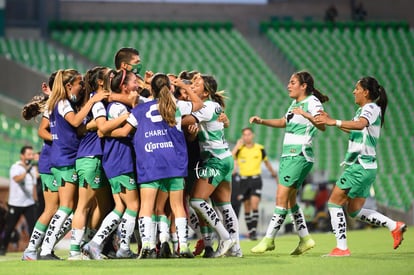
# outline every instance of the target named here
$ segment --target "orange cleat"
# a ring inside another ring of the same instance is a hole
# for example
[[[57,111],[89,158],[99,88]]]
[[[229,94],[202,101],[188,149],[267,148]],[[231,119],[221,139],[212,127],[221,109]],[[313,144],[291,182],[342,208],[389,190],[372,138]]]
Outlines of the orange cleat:
[[[396,227],[391,233],[394,240],[393,248],[396,249],[399,247],[403,240],[403,233],[407,230],[407,226],[403,222],[397,221],[397,223]]]
[[[343,250],[338,248],[334,248],[330,253],[325,256],[332,257],[339,257],[350,256],[351,254],[349,249]]]

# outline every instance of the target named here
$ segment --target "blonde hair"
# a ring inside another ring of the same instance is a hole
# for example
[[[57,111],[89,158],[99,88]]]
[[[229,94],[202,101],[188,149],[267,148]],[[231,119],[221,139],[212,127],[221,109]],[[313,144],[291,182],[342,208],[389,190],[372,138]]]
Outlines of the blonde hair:
[[[151,88],[154,98],[158,99],[159,107],[159,112],[164,120],[167,122],[170,127],[172,127],[176,125],[175,115],[176,111],[176,103],[170,90],[171,84],[170,86],[170,81],[167,75],[163,74],[156,74],[153,78],[151,82]]]
[[[51,114],[59,101],[64,99],[68,99],[66,92],[66,88],[65,85],[69,83],[72,84],[80,74],[79,72],[73,69],[68,69],[64,70],[59,70],[56,75],[55,78],[52,89],[52,93],[48,100],[46,104],[47,109]]]

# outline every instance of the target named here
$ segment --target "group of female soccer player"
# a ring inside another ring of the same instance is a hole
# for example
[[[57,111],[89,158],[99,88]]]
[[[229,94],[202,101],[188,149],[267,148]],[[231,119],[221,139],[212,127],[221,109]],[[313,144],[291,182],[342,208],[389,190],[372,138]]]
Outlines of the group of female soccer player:
[[[115,56],[116,71],[102,66],[91,69],[83,76],[74,69],[59,70],[51,75],[48,85],[42,87],[50,95],[26,105],[23,114],[28,119],[45,109],[39,128],[39,136],[45,141],[39,161],[39,171],[42,181],[45,200],[45,212],[39,217],[22,260],[59,259],[53,252],[55,244],[71,229],[71,238],[69,260],[102,259],[109,254],[104,245],[116,243],[114,258],[137,258],[130,248],[130,240],[134,234],[139,244],[138,258],[175,257],[192,258],[204,249],[204,257],[242,256],[239,240],[238,220],[230,203],[233,159],[222,130],[230,123],[224,112],[225,98],[217,89],[217,83],[213,76],[192,72],[184,72],[177,76],[147,71],[144,78],[139,77],[140,59],[138,51],[131,48],[121,48]],[[349,149],[345,159],[346,168],[333,191],[328,206],[338,246],[328,256],[350,256],[346,241],[346,224],[342,207],[347,204],[349,215],[371,224],[388,226],[394,238],[394,249],[400,245],[406,224],[392,220],[375,211],[363,208],[369,189],[375,180],[376,168],[375,148],[384,119],[387,102],[385,91],[373,77],[365,77],[359,80],[354,91],[355,103],[360,107],[353,121],[334,120],[323,110],[322,103],[329,99],[315,89],[312,76],[306,72],[299,72],[292,75],[288,85],[289,95],[293,100],[285,116],[279,119],[263,119],[257,116],[251,117],[249,122],[279,128],[286,128],[281,158],[275,210],[264,237],[250,252],[261,253],[275,248],[274,239],[288,213],[292,215],[300,240],[292,255],[299,255],[314,247],[316,242],[309,235],[303,213],[296,201],[296,195],[313,164],[312,141],[318,130],[324,131],[326,126],[337,126],[342,130],[350,133]],[[187,241],[189,224],[200,238],[195,251],[191,252]],[[218,238],[218,246],[214,252],[212,237],[213,230]],[[172,253],[169,246],[170,236],[174,244]]]

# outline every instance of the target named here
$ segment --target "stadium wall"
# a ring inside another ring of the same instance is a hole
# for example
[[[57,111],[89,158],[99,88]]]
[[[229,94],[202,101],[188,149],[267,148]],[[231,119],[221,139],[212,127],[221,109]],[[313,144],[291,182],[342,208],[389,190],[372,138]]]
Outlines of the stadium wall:
[[[2,84],[0,94],[4,95],[9,98],[12,98],[19,103],[23,104],[29,101],[35,95],[41,93],[40,89],[41,83],[47,80],[47,77],[41,73],[28,68],[20,64],[8,59],[3,56],[0,56],[0,68],[7,68],[7,70],[3,70],[0,76],[0,83]],[[7,113],[10,117],[17,118],[21,118],[20,109],[15,108],[15,104],[9,106],[9,104],[2,104],[5,102],[1,103],[2,112]]]

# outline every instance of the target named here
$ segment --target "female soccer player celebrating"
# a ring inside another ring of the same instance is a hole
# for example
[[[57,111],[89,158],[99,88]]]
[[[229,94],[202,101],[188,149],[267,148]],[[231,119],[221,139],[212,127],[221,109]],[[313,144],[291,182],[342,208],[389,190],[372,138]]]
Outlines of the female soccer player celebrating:
[[[58,71],[55,77],[51,95],[47,103],[46,107],[50,114],[50,128],[53,140],[51,150],[51,170],[58,184],[59,202],[59,208],[53,217],[50,223],[43,242],[40,255],[40,259],[47,260],[55,260],[57,257],[52,254],[52,250],[57,240],[58,233],[68,216],[72,213],[76,203],[77,181],[77,175],[75,169],[75,161],[79,143],[79,139],[77,129],[82,123],[83,119],[87,116],[94,103],[108,97],[109,93],[98,94],[89,99],[83,106],[79,106],[78,102],[84,97],[82,76],[76,70],[70,69]]]
[[[329,126],[336,126],[345,132],[349,133],[349,141],[348,150],[343,163],[346,167],[335,186],[328,202],[328,208],[330,213],[332,226],[337,242],[337,246],[326,256],[350,256],[350,252],[347,246],[346,227],[346,220],[342,207],[347,204],[347,211],[351,217],[356,218],[371,225],[387,227],[391,232],[394,241],[393,245],[394,249],[398,248],[402,241],[406,226],[403,222],[393,220],[373,210],[363,208],[366,199],[369,195],[369,191],[375,180],[377,171],[376,152],[376,148],[380,135],[380,130],[384,122],[384,118],[387,105],[387,97],[384,89],[375,78],[369,77],[363,77],[357,82],[353,93],[355,98],[355,102],[359,107],[352,121],[345,121],[332,119],[328,114],[322,111],[316,119],[318,123],[323,123]]]
[[[187,246],[187,227],[186,214],[183,204],[184,177],[187,173],[187,153],[184,135],[181,129],[181,117],[199,109],[203,106],[201,101],[193,92],[189,91],[189,97],[191,101],[176,101],[173,96],[170,81],[166,74],[156,74],[151,81],[151,89],[154,100],[139,105],[133,109],[123,128],[117,129],[111,133],[111,137],[120,137],[128,135],[135,127],[134,144],[137,161],[138,180],[140,184],[141,206],[139,216],[139,225],[142,243],[140,258],[146,258],[153,257],[153,248],[151,242],[152,232],[151,227],[153,211],[158,190],[169,193],[170,203],[175,219],[180,247],[180,256],[190,258],[194,257]]]
[[[192,191],[190,202],[191,206],[196,210],[217,233],[220,239],[219,245],[215,253],[214,257],[220,257],[230,251],[232,256],[242,256],[238,240],[238,220],[231,205],[231,180],[234,162],[232,155],[224,138],[224,123],[219,121],[219,117],[222,111],[225,106],[224,97],[221,92],[217,92],[217,83],[213,76],[205,75],[200,75],[194,79],[192,87],[196,93],[204,102],[203,108],[189,116],[184,117],[183,121],[183,125],[190,125],[198,123],[200,129],[198,133],[198,137],[200,145],[202,163],[196,169],[197,179]],[[223,223],[219,220],[219,216],[211,205],[207,202],[210,196],[223,217]],[[205,243],[206,247],[211,247],[209,243]]]
[[[263,119],[257,116],[250,117],[250,123],[254,123],[277,128],[286,128],[283,144],[283,150],[280,162],[279,173],[279,179],[277,187],[276,200],[276,205],[273,216],[268,226],[265,237],[255,246],[250,250],[254,253],[263,253],[269,250],[275,250],[274,238],[285,220],[287,214],[291,211],[300,240],[296,249],[291,252],[291,255],[300,255],[314,247],[315,243],[308,231],[304,215],[302,210],[296,202],[297,193],[313,165],[313,158],[312,141],[318,130],[325,130],[325,126],[316,124],[315,118],[320,110],[324,110],[321,103],[328,101],[328,97],[322,94],[314,88],[314,81],[311,75],[307,72],[298,72],[291,76],[288,86],[289,96],[294,99],[289,108],[285,116],[279,119]]]

